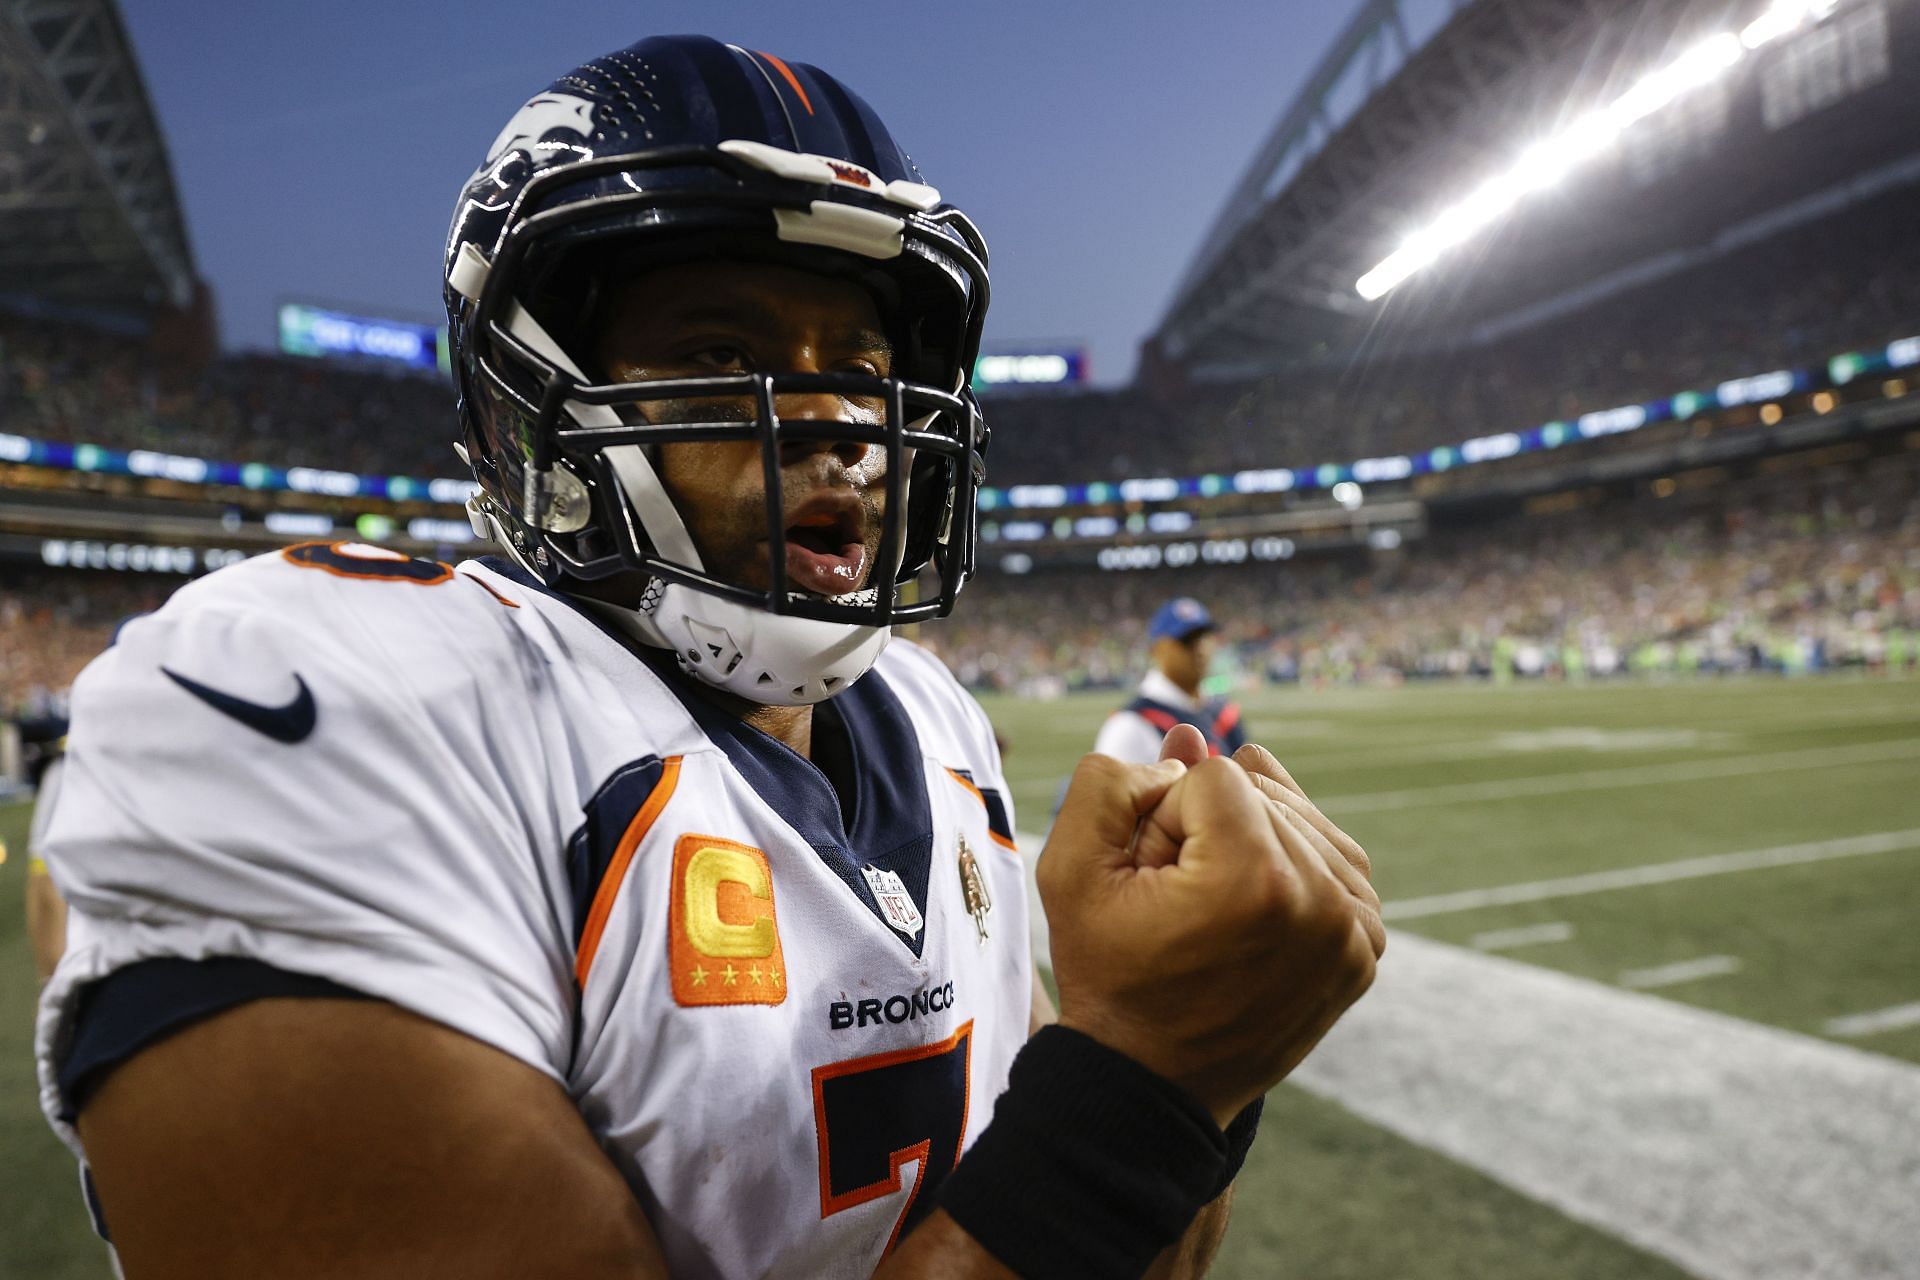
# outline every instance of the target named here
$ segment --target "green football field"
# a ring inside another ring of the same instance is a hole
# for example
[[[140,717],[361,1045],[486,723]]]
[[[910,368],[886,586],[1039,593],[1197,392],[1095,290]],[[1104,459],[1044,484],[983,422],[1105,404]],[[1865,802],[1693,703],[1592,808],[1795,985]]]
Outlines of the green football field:
[[[1903,1080],[1920,1062],[1920,680],[1834,679],[1257,692],[1244,699],[1250,733],[1273,748],[1326,810],[1369,849],[1393,932],[1547,971],[1695,1009],[1793,1033],[1794,1043],[1837,1046],[1835,1060]],[[1284,1085],[1271,1096],[1262,1136],[1239,1183],[1233,1226],[1214,1274],[1233,1277],[1662,1278],[1691,1273],[1598,1224],[1604,1216],[1548,1206],[1521,1176],[1494,1176],[1362,1118],[1320,1089]],[[31,1085],[30,1030],[33,982],[20,916],[26,805],[0,809],[0,833],[15,852],[0,872],[0,1277],[104,1277],[110,1274],[85,1225],[70,1159],[40,1122]],[[1007,767],[1023,832],[1041,832],[1060,784],[1114,700],[1078,695],[1048,704],[989,699],[988,709],[1009,745]],[[1707,1167],[1723,1154],[1704,1149],[1691,1155]]]

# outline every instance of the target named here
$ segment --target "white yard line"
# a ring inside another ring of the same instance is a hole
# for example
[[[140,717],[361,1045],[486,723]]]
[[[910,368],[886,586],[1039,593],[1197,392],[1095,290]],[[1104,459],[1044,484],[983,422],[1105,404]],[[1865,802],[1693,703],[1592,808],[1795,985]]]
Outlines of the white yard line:
[[[1421,1146],[1468,1165],[1538,1201],[1669,1260],[1704,1280],[1889,1280],[1911,1276],[1920,1250],[1920,1067],[1398,932],[1393,939],[1373,988],[1290,1079]]]
[[[1469,943],[1475,950],[1496,951],[1541,944],[1569,941],[1575,935],[1574,925],[1566,922],[1554,922],[1536,925],[1495,930],[1474,934]]]
[[[1920,758],[1920,737],[1888,741],[1638,766],[1526,776],[1398,790],[1319,797],[1319,805],[1338,820],[1352,814],[1478,801],[1492,801],[1631,787],[1685,783],[1803,769],[1851,766]]]
[[[1653,967],[1622,971],[1618,976],[1618,985],[1637,990],[1651,990],[1739,972],[1743,964],[1737,957],[1725,955],[1712,955]]]
[[[1920,1025],[1920,1001],[1874,1011],[1835,1018],[1824,1024],[1823,1029],[1827,1034],[1845,1038],[1862,1037]]]
[[[1418,919],[1494,906],[1564,898],[1724,874],[1920,848],[1920,828],[1734,852],[1539,881],[1467,890],[1384,903],[1382,916],[1389,921]]]

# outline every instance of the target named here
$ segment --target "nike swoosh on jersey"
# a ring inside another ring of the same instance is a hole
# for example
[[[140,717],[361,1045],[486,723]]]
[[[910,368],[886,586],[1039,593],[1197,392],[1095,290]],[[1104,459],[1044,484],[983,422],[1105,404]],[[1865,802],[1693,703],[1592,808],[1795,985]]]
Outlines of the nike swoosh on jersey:
[[[314,700],[303,679],[295,672],[298,694],[288,703],[278,706],[261,705],[204,685],[163,666],[161,671],[177,684],[213,708],[268,737],[285,744],[297,744],[310,735],[316,724],[317,714]]]

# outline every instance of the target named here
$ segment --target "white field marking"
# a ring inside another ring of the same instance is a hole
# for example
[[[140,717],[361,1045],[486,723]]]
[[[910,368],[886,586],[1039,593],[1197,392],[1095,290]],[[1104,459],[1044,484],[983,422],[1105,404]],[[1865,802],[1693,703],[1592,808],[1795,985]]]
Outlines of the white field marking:
[[[1920,758],[1920,737],[1889,741],[1712,759],[1518,777],[1390,791],[1320,797],[1320,807],[1343,814],[1403,809],[1475,801],[1492,801],[1575,792],[1682,783],[1800,769],[1848,766]]]
[[[1293,753],[1294,761],[1307,771],[1334,768],[1351,771],[1365,768],[1503,758],[1549,750],[1627,751],[1644,752],[1671,750],[1727,749],[1740,745],[1743,735],[1714,730],[1710,736],[1694,729],[1608,732],[1602,730],[1544,731],[1539,735],[1506,733],[1466,738],[1438,739],[1397,748],[1349,748],[1313,754]],[[1284,733],[1275,737],[1284,746]],[[1274,742],[1262,739],[1272,750]]]
[[[1281,712],[1262,718],[1276,740],[1283,741],[1295,737],[1322,737],[1348,734],[1352,732],[1350,727],[1326,719],[1289,719]]]
[[[1572,939],[1575,932],[1573,924],[1565,922],[1555,922],[1536,925],[1496,930],[1474,934],[1469,943],[1475,950],[1494,951],[1539,944],[1563,942]]]
[[[1646,728],[1626,730],[1612,730],[1587,726],[1568,726],[1532,731],[1500,733],[1493,738],[1493,746],[1515,753],[1536,753],[1574,751],[1643,753],[1708,749],[1724,749],[1736,742],[1735,735],[1719,731],[1704,731],[1688,728]]]
[[[1825,1023],[1823,1029],[1826,1034],[1847,1038],[1861,1037],[1920,1025],[1920,1001],[1875,1011],[1835,1018]]]
[[[1702,1280],[1910,1280],[1920,1244],[1914,1188],[1920,1185],[1920,1069],[1908,1063],[1404,933],[1394,934],[1372,988],[1289,1079],[1418,1145],[1443,1154],[1565,1214],[1669,1260]]]
[[[1738,972],[1743,966],[1737,957],[1725,955],[1711,955],[1654,967],[1622,971],[1618,976],[1620,986],[1638,990],[1650,990]]]
[[[1443,738],[1396,748],[1341,747],[1321,753],[1303,753],[1290,748],[1284,732],[1260,741],[1278,753],[1289,767],[1316,772],[1326,768],[1354,771],[1368,768],[1510,757],[1520,750],[1531,751],[1549,749],[1524,739],[1528,735],[1504,734],[1466,738]],[[1740,746],[1751,735],[1727,731],[1727,726],[1758,725],[1778,718],[1777,714],[1739,719],[1730,714],[1715,716],[1716,729],[1704,732],[1686,729],[1646,730],[1647,741],[1628,745],[1622,740],[1641,731],[1622,731],[1584,743],[1561,744],[1552,749],[1643,750],[1731,749]],[[1851,723],[1885,719],[1905,720],[1920,727],[1920,714],[1905,706],[1848,708],[1819,708],[1795,714],[1796,724],[1827,720]],[[1339,742],[1366,734],[1349,729]],[[1688,733],[1695,736],[1690,744],[1682,740]]]
[[[1718,875],[1920,848],[1920,828],[1726,853],[1539,881],[1468,890],[1385,902],[1381,914],[1388,921],[1417,919],[1495,906],[1557,899]]]
[[[1504,734],[1447,737],[1443,734],[1397,747],[1350,745],[1384,737],[1384,726],[1343,723],[1326,751],[1305,755],[1291,748],[1283,707],[1251,713],[1262,726],[1277,720],[1277,729],[1258,738],[1284,760],[1314,769],[1323,767],[1360,768],[1375,764],[1429,763],[1510,755],[1514,748],[1501,742]],[[1777,707],[1757,709],[1729,708],[1713,712],[1713,730],[1702,731],[1692,726],[1672,726],[1642,730],[1598,731],[1609,735],[1642,732],[1676,736],[1691,733],[1717,740],[1709,745],[1736,745],[1747,734],[1737,731],[1757,727],[1763,730],[1784,713]],[[1820,721],[1854,724],[1883,720],[1904,721],[1920,726],[1920,707],[1896,701],[1865,705],[1820,706],[1793,710],[1792,719],[1797,726]],[[1688,745],[1677,740],[1648,749]],[[1315,736],[1320,736],[1322,722],[1315,722]]]

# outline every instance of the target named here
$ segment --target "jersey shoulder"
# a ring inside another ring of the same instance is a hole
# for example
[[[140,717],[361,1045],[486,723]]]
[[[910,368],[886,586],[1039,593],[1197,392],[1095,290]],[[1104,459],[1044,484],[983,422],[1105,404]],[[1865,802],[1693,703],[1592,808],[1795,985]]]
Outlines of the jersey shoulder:
[[[159,611],[128,623],[115,644],[161,649],[174,660],[215,659],[222,648],[247,640],[295,656],[355,668],[370,687],[430,676],[437,685],[467,673],[482,674],[519,665],[514,614],[521,606],[475,574],[442,562],[412,557],[370,544],[313,542],[254,557],[201,578],[178,590]]]
[[[321,632],[377,618],[389,627],[408,624],[427,616],[483,612],[478,606],[490,597],[496,609],[512,605],[472,575],[444,562],[414,557],[372,544],[344,542],[309,542],[258,555],[195,580],[173,594],[165,609],[257,614],[283,617],[302,628],[317,625]]]
[[[921,740],[923,750],[954,767],[964,767],[980,775],[998,778],[1001,768],[996,736],[983,708],[933,653],[915,643],[895,637],[874,667],[903,705]]]
[[[469,737],[485,716],[537,691],[541,665],[512,616],[520,609],[451,566],[358,544],[304,544],[225,568],[180,588],[158,611],[129,620],[75,683],[73,744],[97,747],[143,717],[158,717],[170,726],[175,746],[242,756],[259,733],[286,743],[311,741],[308,749],[390,754],[400,725],[413,726],[408,737]],[[316,708],[323,732],[311,733]]]

